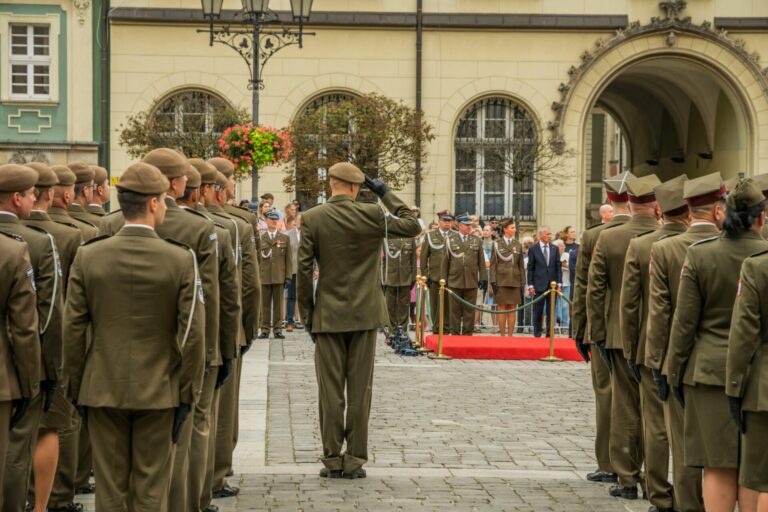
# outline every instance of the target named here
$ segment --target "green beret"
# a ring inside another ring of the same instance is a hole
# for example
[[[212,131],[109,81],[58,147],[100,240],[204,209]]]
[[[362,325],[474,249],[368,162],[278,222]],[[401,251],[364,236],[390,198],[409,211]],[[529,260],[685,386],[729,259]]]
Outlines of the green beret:
[[[684,193],[683,197],[690,206],[700,206],[714,203],[721,199],[726,193],[726,188],[718,171],[704,176],[686,181],[684,185]]]
[[[76,178],[75,174],[71,171],[69,167],[62,165],[54,165],[50,168],[56,175],[58,179],[58,185],[63,186],[73,186],[76,182]]]
[[[608,178],[603,181],[606,190],[607,196],[610,201],[621,202],[625,202],[628,200],[627,191],[627,182],[630,178],[634,178],[634,175],[630,172],[625,172],[615,176]]]
[[[629,201],[636,204],[649,203],[655,201],[654,187],[662,183],[654,173],[643,177],[633,177],[628,178],[626,183]]]
[[[38,174],[38,181],[36,184],[36,188],[48,188],[58,184],[59,182],[58,178],[54,171],[46,164],[39,162],[31,162],[25,165],[35,170]]]
[[[189,165],[185,173],[187,177],[187,181],[186,188],[190,188],[195,189],[201,187],[201,176],[197,169],[193,165]]]
[[[215,185],[220,188],[222,189],[226,189],[228,185],[228,179],[224,174],[219,171],[217,171],[217,177],[216,175]]]
[[[201,159],[197,158],[193,158],[188,160],[188,161],[199,173],[201,177],[201,184],[211,185],[215,184],[217,171],[215,166]]]
[[[215,157],[207,160],[208,163],[213,165],[217,170],[223,174],[228,178],[234,174],[234,165],[228,160],[224,158],[220,157]]]
[[[687,176],[683,174],[676,177],[654,187],[654,193],[661,209],[664,214],[672,216],[683,214],[688,210],[687,204],[683,198],[683,188],[684,184],[687,180]]]
[[[94,165],[90,165],[95,174],[94,179],[94,184],[98,186],[103,184],[108,178],[108,171],[103,167],[98,166]]]
[[[83,184],[92,183],[96,174],[89,164],[82,162],[73,162],[68,165],[69,169],[75,174],[76,178],[76,184]]]
[[[145,162],[138,162],[128,167],[121,176],[116,186],[120,191],[128,191],[140,194],[155,196],[167,191],[169,187],[169,180],[160,172],[158,168]]]
[[[156,167],[164,176],[170,180],[184,176],[188,165],[186,158],[179,152],[168,148],[160,148],[150,151],[141,161]]]
[[[760,188],[753,179],[747,178],[739,181],[733,189],[728,195],[726,199],[727,206],[735,210],[746,210],[759,204],[765,200],[765,196]]]
[[[36,185],[38,178],[38,173],[33,169],[23,165],[11,164],[0,165],[0,192],[23,192]]]
[[[362,184],[365,180],[365,176],[359,168],[353,164],[346,162],[340,162],[331,166],[328,172],[328,176],[353,184]]]

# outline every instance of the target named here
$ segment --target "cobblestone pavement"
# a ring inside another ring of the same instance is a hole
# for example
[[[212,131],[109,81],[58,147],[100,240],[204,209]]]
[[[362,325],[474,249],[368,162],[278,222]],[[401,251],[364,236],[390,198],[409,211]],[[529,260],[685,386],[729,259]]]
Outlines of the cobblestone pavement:
[[[588,366],[580,363],[549,363],[526,361],[432,361],[425,357],[407,358],[394,355],[380,339],[377,349],[373,403],[370,422],[368,478],[364,480],[324,480],[317,477],[321,450],[317,422],[317,392],[313,359],[314,346],[301,330],[282,340],[259,341],[247,356],[242,386],[240,436],[235,458],[235,474],[230,483],[241,487],[240,497],[214,501],[223,512],[254,510],[319,511],[344,510],[408,510],[613,511],[643,512],[650,506],[646,500],[624,501],[609,497],[606,485],[587,482],[583,476],[595,468],[593,449],[594,410]],[[87,510],[92,510],[92,499],[83,499]]]

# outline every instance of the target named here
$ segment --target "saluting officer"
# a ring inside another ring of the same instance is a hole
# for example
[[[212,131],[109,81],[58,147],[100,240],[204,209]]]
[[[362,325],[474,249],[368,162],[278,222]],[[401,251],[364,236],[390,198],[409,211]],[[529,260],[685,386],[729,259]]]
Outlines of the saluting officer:
[[[598,349],[592,342],[590,335],[587,301],[588,273],[595,245],[601,232],[605,229],[628,222],[631,218],[628,207],[628,198],[626,188],[626,180],[630,175],[620,175],[617,179],[605,180],[604,185],[609,204],[612,209],[612,218],[607,222],[589,228],[582,233],[581,246],[577,258],[572,311],[572,320],[573,334],[577,349],[586,362],[590,362],[593,390],[595,394],[596,427],[595,438],[595,452],[598,468],[587,475],[587,480],[597,482],[616,483],[617,477],[610,460],[609,446],[611,427],[611,407],[612,395],[609,369],[603,358],[599,356]]]
[[[275,339],[283,339],[282,328],[282,317],[285,283],[290,280],[291,262],[290,238],[286,235],[277,231],[278,213],[273,209],[264,214],[268,229],[261,233],[260,238],[259,263],[262,289],[261,330],[260,339],[267,339],[271,329]]]
[[[80,248],[72,267],[65,314],[65,339],[64,366],[70,381],[72,397],[84,411],[93,448],[95,476],[97,481],[96,506],[100,512],[123,511],[126,503],[130,510],[169,511],[168,500],[174,445],[178,439],[190,407],[200,399],[205,357],[204,320],[196,257],[189,247],[161,239],[154,229],[163,222],[166,210],[165,195],[170,183],[153,165],[138,163],[126,169],[117,186],[124,226],[112,237],[100,237]],[[93,333],[89,343],[86,338],[89,330]]]
[[[476,301],[481,272],[485,270],[485,258],[481,238],[470,234],[471,228],[471,218],[467,213],[456,218],[459,225],[459,232],[450,234],[445,240],[445,253],[441,265],[441,276],[446,282],[446,286],[459,297],[474,305]],[[450,321],[450,330],[451,334],[471,336],[474,331],[474,309],[461,303],[456,298],[448,296],[446,291],[446,307],[450,307],[451,312]]]
[[[389,333],[391,337],[399,329],[407,337],[410,302],[410,291],[415,281],[416,275],[416,238],[389,238],[384,244],[383,266],[385,298],[389,315]]]
[[[726,198],[726,211],[723,235],[699,241],[689,246],[682,270],[666,360],[670,385],[676,398],[684,408],[684,425],[685,439],[684,454],[686,466],[704,468],[703,489],[705,510],[733,510],[738,496],[749,501],[740,503],[740,508],[748,509],[756,498],[738,487],[740,433],[729,415],[725,389],[725,379],[728,339],[741,265],[750,255],[768,250],[768,243],[759,235],[765,221],[763,192],[750,178],[739,182]]]
[[[104,205],[110,201],[110,188],[108,171],[103,167],[92,165],[90,166],[94,172],[94,182],[93,191],[90,203],[86,206],[86,210],[91,214],[100,218],[106,215],[106,211]]]
[[[87,211],[87,206],[92,202],[94,187],[95,171],[92,166],[83,162],[72,162],[68,166],[76,176],[74,190],[74,199],[69,208],[68,213],[73,217],[90,225],[98,232],[98,227],[101,217]]]
[[[43,348],[42,353],[43,372],[36,376],[35,391],[43,381],[49,390],[60,380],[61,328],[61,317],[63,304],[62,275],[55,241],[49,233],[37,227],[22,225],[21,220],[28,218],[35,203],[34,188],[39,179],[38,173],[29,167],[13,164],[0,165],[0,231],[21,237],[28,245],[37,295],[38,330]],[[17,512],[24,509],[26,500],[33,456],[46,394],[37,392],[30,402],[22,403],[18,411],[19,418],[11,431],[5,466],[5,475],[2,483],[4,499],[2,512]]]
[[[430,320],[436,324],[431,326],[433,332],[437,332],[437,326],[439,310],[439,282],[441,278],[441,271],[442,263],[445,253],[445,239],[452,232],[451,227],[455,217],[445,210],[437,213],[438,219],[438,229],[427,232],[421,245],[420,262],[420,272],[422,276],[426,276],[429,294]],[[450,311],[447,306],[444,311],[444,323],[446,327],[446,332],[450,332]]]
[[[4,482],[4,475],[6,456],[9,446],[9,433],[20,419],[30,401],[39,391],[39,376],[42,372],[40,346],[38,331],[39,320],[37,314],[34,271],[30,261],[27,244],[18,236],[0,232],[0,363],[3,369],[0,379],[0,482]],[[0,506],[4,505],[4,492],[18,493],[18,489],[3,489],[4,485],[0,490]],[[0,186],[5,178],[0,174]],[[0,190],[0,197],[8,193]]]
[[[684,436],[683,409],[675,400],[668,400],[669,389],[667,381],[667,353],[671,326],[676,307],[681,272],[688,247],[697,241],[717,236],[724,217],[724,198],[727,190],[718,172],[684,182],[684,198],[690,209],[690,223],[685,233],[658,241],[652,246],[649,267],[650,282],[649,289],[649,307],[646,331],[646,345],[645,366],[651,369],[660,398],[664,403],[665,421],[668,429],[667,436],[672,449],[673,465],[673,483],[677,511],[704,511],[701,486],[702,474],[700,469],[687,466],[684,462]]]
[[[499,311],[509,311],[515,308],[521,301],[521,290],[526,288],[526,271],[522,245],[515,239],[516,227],[514,219],[510,218],[503,221],[501,225],[502,236],[493,242],[490,263],[490,283],[493,289],[494,299]],[[514,333],[516,312],[498,315],[500,336],[512,336]]]
[[[620,325],[620,297],[626,252],[630,242],[635,236],[658,228],[657,205],[652,189],[661,182],[654,174],[638,178],[624,175],[632,218],[629,222],[604,229],[599,235],[589,269],[587,297],[591,337],[611,372],[612,399],[611,404],[611,427],[609,449],[611,463],[618,476],[618,483],[609,489],[609,495],[629,499],[637,499],[643,459],[639,388],[625,360]]]
[[[655,197],[663,215],[663,225],[657,229],[637,236],[630,241],[627,251],[621,290],[620,324],[625,358],[640,386],[640,401],[642,417],[647,498],[657,510],[670,512],[674,509],[672,486],[668,480],[669,466],[669,447],[664,420],[663,405],[656,391],[651,370],[644,366],[649,283],[649,266],[651,247],[658,240],[684,232],[688,222],[688,208],[683,198],[683,184],[687,179],[684,174],[654,187],[653,195],[646,198]]]

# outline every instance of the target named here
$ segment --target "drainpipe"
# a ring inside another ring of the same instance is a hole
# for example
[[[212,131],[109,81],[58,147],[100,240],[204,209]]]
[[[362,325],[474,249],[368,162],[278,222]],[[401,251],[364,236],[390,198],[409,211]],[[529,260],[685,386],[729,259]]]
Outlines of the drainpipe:
[[[423,0],[417,0],[416,33],[416,109],[421,119],[422,99],[422,49],[423,23]],[[420,207],[421,205],[421,172],[422,164],[421,157],[418,155],[415,165],[416,182],[415,189],[415,204]]]
[[[110,33],[109,22],[110,0],[103,0],[101,4],[101,8],[99,28],[99,36],[101,43],[101,60],[100,64],[101,72],[101,131],[99,144],[100,148],[99,164],[109,170],[109,133],[110,111]]]

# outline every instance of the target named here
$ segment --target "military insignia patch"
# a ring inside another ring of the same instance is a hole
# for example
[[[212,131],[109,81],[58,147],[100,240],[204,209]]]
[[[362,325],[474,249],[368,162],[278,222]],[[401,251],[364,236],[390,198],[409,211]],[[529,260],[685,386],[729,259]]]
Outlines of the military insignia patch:
[[[33,266],[32,268],[31,266],[27,268],[26,273],[27,277],[30,279],[31,285],[34,291],[37,291],[36,284]]]
[[[195,280],[198,292],[198,296],[200,303],[204,305],[205,303],[205,295],[202,286],[201,278],[200,280],[199,278]]]
[[[740,278],[738,282],[737,292],[737,296],[739,296],[741,295],[742,281]]]

